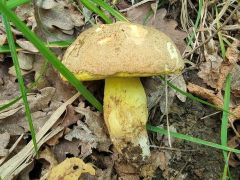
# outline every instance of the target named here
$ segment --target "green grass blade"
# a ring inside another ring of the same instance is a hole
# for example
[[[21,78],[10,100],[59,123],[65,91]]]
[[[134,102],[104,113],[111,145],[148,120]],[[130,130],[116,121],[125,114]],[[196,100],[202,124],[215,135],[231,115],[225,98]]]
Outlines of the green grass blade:
[[[92,1],[88,0],[80,0],[81,3],[87,8],[91,11],[99,15],[107,24],[111,24],[112,22],[112,20],[106,15],[105,14],[105,13],[96,6]]]
[[[227,146],[228,136],[227,131],[228,133],[228,119],[229,113],[223,111],[221,127],[221,143],[223,146]],[[232,78],[230,73],[227,77],[226,81],[225,90],[224,99],[224,103],[223,108],[228,111],[229,111],[230,100],[231,88],[231,80]],[[223,151],[223,154],[225,162],[225,166],[228,167],[228,155],[226,151]]]
[[[17,7],[18,6],[31,2],[30,0],[10,0],[6,2],[7,8],[12,9]]]
[[[193,28],[195,29],[195,32],[199,26],[201,15],[203,4],[203,0],[199,0],[199,2],[198,0],[199,6],[196,20]],[[188,42],[187,47],[188,45],[189,47],[190,43],[193,48],[193,38],[195,38],[195,33],[194,32],[189,36],[188,34]]]
[[[125,21],[129,22],[129,21],[124,15],[113,8],[107,3],[102,0],[92,0],[92,1],[100,6],[106,10],[113,16],[118,20],[121,21]]]
[[[87,89],[63,64],[60,61],[44,44],[23,22],[1,2],[0,3],[0,11],[10,19],[15,25],[23,34],[28,40],[32,42],[32,43],[39,51],[53,66],[55,68],[76,88],[86,99],[88,101],[100,111],[102,111],[102,105]]]
[[[0,106],[0,112],[5,109],[11,106],[17,102],[23,97],[21,96],[17,96],[19,97],[16,97],[8,102]]]
[[[73,39],[71,40],[61,41],[57,41],[45,43],[45,46],[51,48],[52,48],[67,47],[71,45],[72,44],[74,40]]]
[[[15,70],[16,72],[19,85],[23,101],[25,109],[26,117],[26,121],[27,119],[30,130],[33,142],[34,148],[37,155],[38,149],[36,140],[36,136],[34,126],[33,126],[31,113],[27,98],[27,93],[25,87],[23,78],[21,74],[20,66],[18,60],[16,51],[14,39],[12,34],[10,24],[8,21],[7,17],[4,15],[3,16],[3,21],[6,31],[8,42],[11,52],[12,59],[14,63]]]
[[[72,44],[73,40],[68,40],[66,41],[57,41],[45,43],[45,46],[51,48],[62,48],[70,46]],[[7,44],[5,45],[0,46],[0,53],[6,53],[10,52],[10,49],[8,45]],[[23,50],[21,47],[16,44],[15,43],[16,51],[20,51]]]
[[[9,44],[8,46],[7,44],[5,45],[0,46],[0,53],[6,53],[10,52]],[[16,43],[15,45],[16,51],[18,51],[22,50],[21,46],[20,48]]]
[[[191,142],[198,144],[207,146],[218,149],[231,152],[238,153],[239,155],[240,151],[240,150],[231,148],[227,146],[226,146],[211,142],[196,138],[195,138],[191,136],[186,135],[174,132],[170,132],[171,137],[172,137],[185,140]],[[147,125],[147,129],[153,132],[155,132],[163,135],[167,135],[168,133],[168,131],[162,128],[153,126],[148,124]]]

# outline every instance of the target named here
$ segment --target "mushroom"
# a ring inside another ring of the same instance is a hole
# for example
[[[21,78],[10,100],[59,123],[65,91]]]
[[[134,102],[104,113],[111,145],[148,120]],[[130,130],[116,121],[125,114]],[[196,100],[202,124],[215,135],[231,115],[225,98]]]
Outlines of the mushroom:
[[[180,72],[184,68],[184,63],[178,50],[172,40],[165,34],[153,28],[137,24],[126,22],[115,22],[117,23],[106,25],[101,25],[95,26],[83,32],[65,52],[62,63],[81,81],[105,79],[104,100],[103,113],[104,111],[104,119],[114,146],[119,153],[134,153],[138,152],[141,156],[140,157],[144,158],[150,155],[150,150],[146,128],[146,124],[148,117],[147,100],[145,92],[139,77],[144,77],[157,75],[161,75]],[[128,154],[130,158],[133,155]]]

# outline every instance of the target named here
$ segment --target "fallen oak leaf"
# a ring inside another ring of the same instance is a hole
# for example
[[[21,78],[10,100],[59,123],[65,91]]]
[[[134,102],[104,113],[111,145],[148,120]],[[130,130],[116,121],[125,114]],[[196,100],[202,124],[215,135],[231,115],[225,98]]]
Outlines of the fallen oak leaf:
[[[207,48],[204,51],[204,56],[206,61],[201,63],[199,67],[200,71],[198,72],[198,76],[209,86],[213,88],[217,88],[217,84],[220,74],[220,69],[222,65],[223,60],[222,57],[219,56],[216,48],[215,47],[214,41],[210,41],[208,44]]]
[[[76,27],[84,26],[83,17],[79,11],[78,12],[74,6],[73,8],[73,3],[68,3],[67,1],[55,0],[57,1],[47,0],[37,0],[35,4],[34,3],[35,9],[39,10],[35,12],[35,17],[39,25],[39,29],[44,36],[47,41],[65,40],[73,37],[74,35],[74,28]]]
[[[95,170],[92,165],[92,164],[89,163],[85,164],[84,161],[79,158],[75,158],[75,157],[73,158],[68,158],[63,161],[63,162],[52,168],[52,169],[49,174],[48,179],[51,180],[57,179],[72,180],[78,180],[84,172],[94,176],[95,174]]]
[[[152,2],[149,2],[130,10],[127,13],[127,18],[131,21],[137,23],[143,24],[145,20],[146,22],[145,26],[146,25],[154,27],[159,30],[163,32],[170,37],[174,42],[180,51],[180,53],[183,53],[186,47],[186,44],[184,40],[187,36],[187,33],[184,32],[176,29],[178,24],[175,20],[168,20],[165,18],[167,13],[167,9],[160,9],[156,11],[156,14],[147,19],[146,18],[148,14],[152,9],[151,4],[152,6]]]
[[[79,140],[74,139],[73,141],[69,141],[64,139],[62,139],[59,144],[57,144],[54,146],[53,147],[54,153],[59,163],[60,162],[61,162],[65,160],[69,154],[75,157],[76,157],[80,154],[79,145]]]
[[[79,126],[74,126],[73,130],[72,130],[66,134],[64,138],[69,141],[71,141],[74,139],[78,139],[79,141],[79,145],[81,148],[81,152],[80,157],[84,159],[86,157],[91,154],[92,154],[92,149],[97,147],[98,143],[98,139],[88,128],[84,123],[81,122],[77,125]]]
[[[224,60],[226,61],[223,61],[221,65],[220,70],[219,76],[216,84],[216,88],[218,92],[221,92],[222,88],[223,90],[224,83],[226,79],[226,78],[230,72],[231,72],[234,67],[234,64],[231,64],[230,61]]]
[[[215,43],[212,39],[207,45],[205,51],[204,49],[204,54],[206,61],[200,64],[200,71],[198,72],[198,76],[203,79],[205,83],[213,88],[216,88],[219,93],[223,88],[224,83],[227,76],[233,69],[236,64],[239,60],[240,58],[240,54],[238,49],[237,49],[240,45],[240,41],[233,41],[233,43],[227,49],[226,54],[226,58],[224,61],[223,58],[218,55],[218,50],[216,47]]]
[[[55,124],[53,128],[59,126],[64,127],[64,130],[55,135],[54,137],[47,141],[47,144],[53,146],[59,143],[59,139],[63,137],[62,136],[67,132],[65,132],[67,127],[68,128],[71,125],[76,123],[79,119],[79,116],[75,111],[72,105],[68,105],[66,108],[66,112],[63,118]]]
[[[239,51],[240,45],[240,40],[234,40],[232,44],[227,48],[225,56],[226,56],[226,57],[230,62],[231,63],[233,64],[239,62],[240,60],[240,49]]]
[[[80,103],[75,109],[76,112],[81,114],[85,117],[84,121],[87,125],[88,127],[95,136],[98,137],[98,143],[97,148],[100,152],[101,151],[109,152],[109,148],[112,143],[111,143],[110,139],[107,135],[105,130],[106,130],[105,124],[102,115],[98,112],[94,112],[88,107],[86,108],[82,106],[84,105]]]
[[[31,112],[34,112],[40,110],[44,110],[44,108],[47,108],[53,97],[55,92],[55,88],[51,87],[46,87],[40,90],[39,89],[39,93],[32,93],[28,95],[28,101],[30,105]],[[23,102],[22,101],[18,101],[13,105],[5,109],[0,112],[0,119],[4,119],[13,115],[17,113],[18,119],[21,115],[22,116],[25,114]],[[0,100],[0,103],[3,104],[7,103],[9,101],[5,100]]]
[[[37,53],[38,51],[38,50],[31,42],[24,39],[20,39],[16,40],[16,43],[23,49],[28,52]]]

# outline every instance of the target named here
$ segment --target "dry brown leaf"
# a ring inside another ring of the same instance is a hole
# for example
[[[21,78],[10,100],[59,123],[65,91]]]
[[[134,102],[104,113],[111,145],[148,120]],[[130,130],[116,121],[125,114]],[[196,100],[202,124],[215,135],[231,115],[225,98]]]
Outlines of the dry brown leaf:
[[[51,114],[52,110],[53,111],[63,103],[52,101],[53,95],[54,97],[55,88],[51,87],[48,87],[41,90],[40,89],[40,93],[34,94],[29,95],[28,98],[32,114],[33,122],[34,126],[37,130],[42,127],[42,126]],[[12,135],[19,135],[27,131],[29,131],[29,127],[27,122],[25,119],[25,112],[23,106],[22,101],[18,101],[17,103],[1,112],[0,115],[3,113],[5,114],[15,110],[19,108],[21,110],[19,110],[13,114],[12,113],[8,114],[11,116],[6,117],[0,121],[0,131],[4,130],[8,132]]]
[[[184,32],[176,29],[178,24],[177,23],[175,20],[167,20],[165,17],[167,13],[166,9],[160,9],[156,11],[156,15],[155,16],[151,16],[147,21],[146,25],[155,27],[156,28],[168,35],[174,42],[180,51],[182,53],[183,53],[186,47],[185,41],[183,40],[187,37],[187,33]],[[148,13],[152,8],[151,7],[152,2],[150,2],[142,5],[127,12],[127,17],[128,17],[130,21],[142,24],[144,21]]]
[[[66,112],[64,116],[61,121],[60,121],[53,126],[56,127],[60,125],[60,126],[65,128],[65,129],[69,126],[76,123],[79,119],[79,115],[77,115],[72,105],[68,105],[66,109]],[[49,140],[48,140],[47,144],[52,146],[57,144],[59,143],[59,139],[64,135],[64,131],[66,130],[64,130],[62,131]]]
[[[89,107],[85,108],[84,108],[82,104],[79,104],[79,106],[75,108],[75,111],[85,116],[85,122],[90,130],[97,138],[98,142],[97,148],[100,152],[101,151],[109,152],[109,148],[112,143],[111,142],[109,138],[106,134],[106,130],[104,122],[102,115],[98,112],[93,112]]]
[[[93,134],[92,133],[85,124],[80,122],[78,126],[74,126],[73,130],[72,130],[67,134],[65,135],[65,139],[69,141],[73,141],[71,140],[76,139],[80,140],[79,142],[79,146],[81,146],[81,153],[80,157],[84,159],[86,157],[91,154],[92,154],[92,149],[97,147],[98,141],[98,137],[97,137]]]
[[[220,73],[216,84],[216,88],[218,92],[222,92],[220,91],[224,88],[224,84],[227,76],[232,70],[234,66],[234,65],[226,61],[224,61],[221,65],[220,69]]]
[[[47,176],[47,175],[52,168],[56,166],[57,166],[58,163],[53,153],[50,149],[51,148],[45,147],[45,149],[44,150],[40,152],[38,159],[45,159],[43,160],[47,161],[47,163],[43,163],[42,171],[41,176],[41,177],[43,176]]]
[[[15,11],[15,12],[19,18],[23,21],[25,21],[27,26],[33,31],[34,31],[37,25],[36,22],[34,15],[34,11],[33,7],[31,3],[27,3],[17,7]]]
[[[140,180],[140,178],[138,174],[139,174],[138,170],[131,165],[127,163],[122,163],[116,162],[114,166],[115,169],[120,179],[127,180],[129,179],[134,180]]]
[[[57,144],[59,144],[59,139],[63,137],[64,133],[64,131],[62,131],[60,132],[46,142],[46,144],[50,145],[48,146],[53,146]]]
[[[0,90],[0,104],[2,105],[6,103],[9,100],[16,97],[19,93],[18,89],[19,89],[18,83],[15,82],[15,77],[14,79],[8,74],[7,69],[10,67],[5,64],[7,63],[1,63],[0,68],[0,77],[1,81]],[[11,89],[11,91],[8,90]]]
[[[162,170],[163,174],[163,176],[167,179],[166,173],[168,170],[168,166],[169,160],[168,156],[167,158],[164,152],[154,151],[153,151],[149,160],[148,159],[148,163],[142,166],[141,169],[141,176],[145,178],[149,178],[153,177],[157,168],[160,168]]]
[[[187,88],[189,92],[201,97],[208,100],[209,101],[216,105],[217,107],[222,108],[223,106],[223,98],[218,96],[219,95],[214,94],[214,91],[207,89],[191,83],[188,83]]]
[[[95,175],[95,170],[92,165],[88,163],[86,165],[81,159],[77,158],[68,158],[58,165],[53,168],[49,174],[48,179],[51,180],[63,179],[66,180],[78,180],[83,173],[88,173],[91,175]]]
[[[56,88],[55,96],[54,99],[58,101],[62,101],[64,102],[76,93],[76,92],[75,88],[74,88],[65,82],[64,83],[60,77],[59,73],[55,71],[52,67],[50,67],[47,72],[46,75],[46,81],[47,81],[53,86]]]
[[[34,163],[33,162],[31,163],[26,167],[25,167],[23,171],[21,171],[17,178],[19,180],[31,180],[29,176],[30,176],[30,172],[32,171],[34,167]]]
[[[31,70],[33,68],[33,64],[34,56],[31,54],[27,54],[22,52],[18,52],[18,58],[19,64],[21,69],[26,70]]]
[[[232,80],[231,87],[232,92],[235,97],[240,97],[240,67],[239,65],[235,65],[232,70],[231,72],[232,76]]]
[[[16,107],[18,108],[7,110],[9,111],[1,112],[0,113],[0,120],[3,119],[7,118],[7,117],[11,116],[17,112],[24,107]]]
[[[28,96],[28,101],[30,105],[31,111],[32,112],[34,112],[38,110],[42,110],[45,108],[47,108],[54,95],[55,91],[55,88],[51,87],[47,87],[40,90],[39,89],[39,93],[33,93],[29,95]],[[21,109],[24,109],[19,107],[24,107],[22,101],[18,101],[13,105],[8,108],[7,108],[0,112],[0,114],[5,113],[10,111],[14,111],[18,112],[18,110],[14,110],[20,108],[21,110],[18,115],[19,116],[24,114],[25,112],[25,111]],[[3,104],[7,103],[10,101],[2,99],[4,100],[0,100],[0,103]],[[13,115],[13,113],[9,113],[9,117],[11,115]]]
[[[38,7],[45,9],[50,9],[56,6],[57,6],[57,2],[54,0],[47,0],[41,1],[43,0],[37,0],[36,3]]]
[[[16,67],[12,66],[8,69],[8,74],[9,74],[15,77],[17,76],[16,73],[15,68]],[[21,69],[21,73],[23,76],[29,73],[29,71],[26,71]]]
[[[24,4],[20,6],[17,6],[16,10],[15,11],[15,12],[19,18],[23,21],[25,21],[29,18],[33,16],[34,16],[34,11],[32,5],[31,7],[31,3],[27,4]]]
[[[208,85],[213,88],[217,88],[217,84],[221,71],[220,71],[222,64],[223,60],[218,54],[217,50],[214,47],[213,50],[210,47],[208,48],[212,50],[206,50],[205,49],[204,54],[206,61],[202,63],[201,64],[199,68],[200,68],[200,71],[198,72],[198,76]],[[213,46],[215,45],[210,45]]]
[[[78,156],[80,152],[79,147],[79,140],[68,141],[64,139],[62,139],[59,144],[58,144],[53,147],[55,156],[56,156],[58,161],[60,162],[64,161],[65,158],[66,160],[67,155],[70,154],[74,156],[75,157],[77,157]]]
[[[240,49],[239,51],[240,45],[240,40],[236,40],[231,44],[232,45],[228,47],[226,53],[226,57],[230,62],[232,64],[236,63],[240,61]]]
[[[37,53],[38,51],[38,49],[30,42],[24,39],[17,39],[16,42],[21,48],[29,52],[29,51],[33,53]]]
[[[223,89],[225,80],[227,76],[233,69],[236,64],[239,60],[240,57],[238,48],[240,43],[239,44],[240,41],[234,41],[231,46],[227,48],[226,55],[227,60],[226,58],[223,62],[223,60],[218,54],[218,50],[216,47],[215,43],[212,39],[207,45],[205,51],[204,49],[204,54],[206,61],[201,64],[200,67],[200,71],[198,72],[198,76],[203,79],[205,83],[213,88],[215,88],[219,92]]]
[[[4,163],[0,168],[0,173],[2,178],[4,179],[7,177],[11,179],[12,179],[20,172],[30,163],[32,162],[33,158],[36,154],[34,150],[33,142],[31,140],[28,144],[15,155]],[[49,118],[41,129],[36,135],[36,139],[38,139],[39,148],[40,146],[44,144],[47,140],[62,130],[62,128],[58,127],[54,129],[50,129],[53,125],[58,120],[65,110],[67,105],[72,103],[79,97],[79,93],[77,93],[67,101],[60,106],[57,110],[52,113],[50,113],[51,117]]]
[[[38,0],[35,8],[39,9],[38,10],[36,14],[36,17],[41,24],[42,24],[40,27],[43,34],[46,34],[46,39],[49,41],[59,40],[63,40],[68,39],[72,37],[74,33],[74,28],[77,27],[84,25],[83,18],[79,11],[75,10],[75,9],[72,4],[65,1],[58,0],[56,1],[49,0],[45,1],[41,0]]]
[[[78,119],[79,121],[79,116],[75,111],[74,107],[72,105],[68,105],[66,109],[66,113],[61,123],[61,126],[66,127],[67,127],[76,123],[77,123]]]

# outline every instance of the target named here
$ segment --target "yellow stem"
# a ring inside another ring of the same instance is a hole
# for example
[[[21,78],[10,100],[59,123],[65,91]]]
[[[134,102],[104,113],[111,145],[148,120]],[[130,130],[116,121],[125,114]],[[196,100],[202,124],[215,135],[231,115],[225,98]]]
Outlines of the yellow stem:
[[[141,150],[142,157],[150,156],[150,152],[148,142],[148,138],[146,128],[146,124],[148,117],[147,100],[145,92],[143,87],[139,78],[108,78],[105,80],[104,103],[104,118],[112,141],[115,147],[119,153],[128,152],[138,152],[137,148]]]

